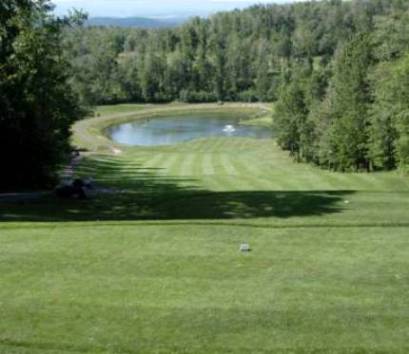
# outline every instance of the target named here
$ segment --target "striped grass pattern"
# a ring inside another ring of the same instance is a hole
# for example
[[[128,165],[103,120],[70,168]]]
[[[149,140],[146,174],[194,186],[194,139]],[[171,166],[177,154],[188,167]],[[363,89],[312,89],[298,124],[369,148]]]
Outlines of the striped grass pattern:
[[[396,172],[367,174],[330,172],[304,164],[296,164],[270,140],[261,141],[241,138],[200,139],[178,145],[147,148],[128,148],[121,145],[122,154],[113,156],[109,140],[93,137],[89,132],[101,133],[97,118],[76,125],[74,139],[93,151],[82,160],[78,175],[92,177],[109,192],[85,201],[74,200],[62,201],[51,196],[29,203],[0,204],[0,354],[87,353],[199,354],[336,353],[408,353],[409,336],[409,179]],[[126,120],[132,112],[132,106],[118,107],[118,114]],[[240,244],[249,242],[252,251],[244,255],[239,252]],[[115,107],[99,110],[105,114],[115,116]],[[143,116],[157,107],[143,109],[137,106]],[[162,106],[165,111],[174,106]]]

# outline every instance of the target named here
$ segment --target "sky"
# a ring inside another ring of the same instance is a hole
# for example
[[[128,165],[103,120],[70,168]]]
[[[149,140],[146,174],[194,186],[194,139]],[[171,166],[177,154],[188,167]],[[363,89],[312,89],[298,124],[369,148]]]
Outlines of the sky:
[[[295,0],[51,0],[56,6],[55,12],[59,15],[66,14],[68,10],[75,8],[84,10],[88,13],[90,17],[140,17],[163,18],[179,17],[200,16],[205,16],[218,11],[230,10],[247,7],[256,3],[282,3],[291,2]]]

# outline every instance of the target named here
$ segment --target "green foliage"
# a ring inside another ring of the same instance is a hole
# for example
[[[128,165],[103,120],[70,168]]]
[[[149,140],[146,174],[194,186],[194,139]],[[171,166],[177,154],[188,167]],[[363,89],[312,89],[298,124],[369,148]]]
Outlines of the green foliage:
[[[408,169],[409,163],[409,82],[409,53],[404,58],[392,63],[384,63],[377,67],[373,78],[375,90],[375,102],[372,108],[372,113],[371,117],[372,121],[371,130],[373,137],[371,141],[371,155],[377,168],[382,168],[389,169],[398,164],[404,169]]]
[[[338,47],[356,33],[374,27],[373,23],[382,28],[380,17],[403,7],[398,1],[381,0],[369,3],[364,0],[350,2],[330,1],[297,3],[290,5],[260,5],[244,10],[216,14],[207,19],[194,18],[179,28],[152,30],[117,28],[89,28],[67,31],[66,37],[71,47],[69,51],[77,72],[73,79],[74,85],[85,101],[95,104],[120,102],[124,101],[139,102],[169,101],[184,98],[186,91],[201,93],[205,101],[214,96],[221,101],[275,101],[280,93],[280,87],[285,84],[284,73],[299,66],[312,65],[318,57],[326,67]]]
[[[284,86],[279,97],[279,101],[277,102],[274,117],[275,126],[278,131],[277,141],[282,148],[290,151],[291,155],[297,157],[298,160],[301,155],[301,135],[308,113],[308,109],[306,102],[305,92],[301,78],[293,76],[288,84]]]
[[[374,88],[374,103],[371,108],[370,114],[371,124],[369,130],[370,134],[369,149],[369,154],[375,169],[393,169],[396,165],[396,148],[395,144],[397,135],[396,125],[394,121],[394,117],[397,112],[397,107],[395,103],[394,91],[391,86],[391,66],[388,62],[378,65],[371,76],[372,84]]]
[[[350,4],[355,7],[356,11],[351,18],[354,24],[352,33],[348,33],[347,40],[335,40],[337,49],[332,57],[328,49],[319,57],[311,58],[310,54],[317,51],[308,49],[317,41],[327,40],[325,36],[309,42],[306,38],[294,42],[294,55],[299,57],[298,61],[293,61],[284,75],[282,92],[279,96],[275,118],[279,141],[281,146],[299,159],[310,161],[334,170],[349,171],[380,169],[393,169],[399,165],[403,170],[408,168],[408,143],[409,139],[407,105],[408,99],[407,70],[409,39],[404,34],[409,28],[409,20],[408,5],[398,1],[388,3],[381,1],[364,2],[356,1]],[[338,23],[337,30],[345,30],[345,23]],[[340,3],[334,3],[333,10],[340,11]],[[305,36],[299,32],[297,36]]]
[[[62,39],[62,28],[80,20],[77,13],[72,19],[56,19],[48,13],[51,8],[48,1],[12,1],[0,6],[1,21],[0,26],[0,93],[0,149],[2,157],[2,165],[7,167],[2,170],[0,188],[4,189],[13,186],[40,186],[52,177],[68,149],[71,124],[83,115],[76,96],[69,85],[70,66],[63,56]]]
[[[216,102],[217,98],[215,94],[204,92],[206,91],[196,91],[182,90],[180,93],[180,101],[187,103]]]
[[[330,104],[329,116],[330,124],[330,128],[328,132],[331,138],[331,149],[333,157],[330,163],[332,168],[339,170],[358,170],[364,168],[369,169],[369,163],[367,155],[368,131],[367,133],[368,121],[368,109],[370,101],[369,88],[367,73],[371,62],[370,49],[366,35],[359,35],[346,44],[339,52],[336,57],[334,64],[334,74],[330,83],[331,87],[328,97]]]

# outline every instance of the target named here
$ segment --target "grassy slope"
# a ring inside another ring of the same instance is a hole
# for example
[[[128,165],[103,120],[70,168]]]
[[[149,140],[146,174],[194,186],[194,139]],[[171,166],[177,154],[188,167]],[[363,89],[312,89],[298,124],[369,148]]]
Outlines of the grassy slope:
[[[116,115],[126,113],[134,112],[142,109],[148,106],[149,105],[137,104],[118,104],[116,105],[106,105],[97,107],[95,111],[95,115],[98,116]]]
[[[240,123],[243,125],[256,126],[271,127],[272,125],[272,118],[270,113],[269,115],[265,115],[251,119],[246,120]]]
[[[336,353],[403,352],[408,351],[409,327],[409,249],[408,245],[409,213],[409,181],[395,173],[363,174],[342,174],[326,172],[303,164],[295,164],[270,141],[218,138],[196,141],[169,147],[143,148],[123,148],[124,153],[116,157],[109,154],[89,155],[83,164],[80,173],[94,175],[101,184],[121,189],[122,193],[100,197],[92,202],[57,203],[53,198],[27,205],[0,205],[0,213],[7,221],[0,226],[0,353],[209,353],[332,352]],[[81,124],[74,129],[84,133],[97,131],[104,125],[99,120],[98,127]],[[238,248],[242,241],[249,241],[254,250],[248,255],[239,254]]]
[[[257,113],[249,119],[243,121],[241,124],[246,125],[255,126],[272,127],[273,125],[273,117],[272,119],[273,114],[274,106],[272,108],[270,107],[264,107],[267,109],[264,109]]]

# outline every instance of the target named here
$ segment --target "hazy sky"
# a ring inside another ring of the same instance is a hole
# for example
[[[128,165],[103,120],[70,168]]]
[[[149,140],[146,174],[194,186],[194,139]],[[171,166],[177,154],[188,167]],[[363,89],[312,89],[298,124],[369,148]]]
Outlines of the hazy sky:
[[[197,15],[204,16],[214,12],[246,7],[256,3],[282,3],[294,1],[295,0],[54,0],[52,1],[56,6],[56,12],[60,15],[65,13],[72,8],[82,9],[88,12],[91,17],[99,16],[122,17],[131,17],[135,16],[146,17],[172,17]]]

